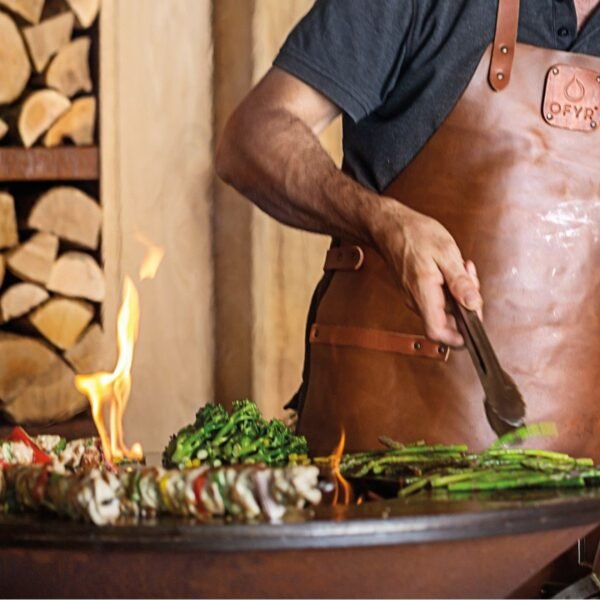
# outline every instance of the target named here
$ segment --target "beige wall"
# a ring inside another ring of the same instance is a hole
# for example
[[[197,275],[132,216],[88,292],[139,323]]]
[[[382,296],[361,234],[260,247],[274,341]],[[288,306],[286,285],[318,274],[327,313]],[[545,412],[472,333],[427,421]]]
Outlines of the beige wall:
[[[329,242],[327,238],[283,227],[267,216],[255,209],[252,216],[253,295],[254,307],[253,396],[268,416],[281,416],[283,405],[296,390],[299,384],[304,350],[304,335],[308,305],[314,288],[321,275],[324,254]],[[253,23],[253,79],[255,83],[265,74],[292,26],[299,20],[312,4],[312,0],[259,0],[256,5]],[[324,135],[323,142],[339,163],[339,126],[335,126]]]
[[[137,229],[167,248],[165,258],[155,280],[140,282],[141,316],[140,333],[133,369],[133,389],[125,425],[128,441],[139,439],[147,449],[161,449],[171,432],[190,419],[199,405],[213,397],[212,372],[213,348],[212,332],[211,203],[212,159],[212,99],[211,92],[212,62],[210,16],[211,6],[209,0],[104,0],[101,24],[102,197],[105,213],[103,245],[109,293],[104,312],[107,335],[113,335],[123,275],[137,275],[143,251],[134,236]]]
[[[104,312],[107,337],[112,340],[123,275],[136,273],[143,252],[133,236],[138,229],[166,247],[166,257],[155,281],[140,283],[142,321],[133,375],[133,392],[126,423],[127,439],[140,439],[147,449],[161,449],[171,432],[190,420],[199,406],[212,399],[228,403],[238,397],[252,396],[268,416],[281,415],[283,406],[300,381],[306,312],[314,284],[320,278],[325,238],[283,228],[215,179],[212,168],[213,141],[236,103],[266,71],[289,30],[312,3],[307,0],[104,0],[101,28],[102,196],[105,211],[104,250],[109,293]],[[339,162],[339,122],[324,135],[323,143]]]

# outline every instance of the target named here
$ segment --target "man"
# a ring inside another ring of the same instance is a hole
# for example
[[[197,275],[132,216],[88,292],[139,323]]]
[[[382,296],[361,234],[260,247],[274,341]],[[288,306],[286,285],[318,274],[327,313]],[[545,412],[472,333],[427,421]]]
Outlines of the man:
[[[377,435],[386,433],[408,441],[424,437],[429,441],[464,441],[483,447],[493,439],[483,417],[482,392],[466,353],[453,353],[446,363],[447,348],[464,344],[446,301],[446,288],[464,307],[481,312],[483,304],[477,270],[486,296],[486,322],[501,359],[526,395],[529,420],[558,420],[565,434],[555,448],[600,453],[600,427],[595,406],[599,381],[595,366],[600,355],[597,293],[600,285],[597,267],[600,201],[597,162],[600,138],[594,132],[600,115],[591,82],[600,66],[600,14],[594,11],[598,0],[522,0],[481,1],[319,0],[288,38],[273,67],[232,116],[217,151],[218,174],[280,222],[335,238],[309,316],[309,339],[303,385],[295,401],[300,413],[299,427],[317,452],[330,450],[343,427],[353,450],[376,445]],[[339,172],[318,142],[317,135],[342,111],[344,128],[344,166]]]

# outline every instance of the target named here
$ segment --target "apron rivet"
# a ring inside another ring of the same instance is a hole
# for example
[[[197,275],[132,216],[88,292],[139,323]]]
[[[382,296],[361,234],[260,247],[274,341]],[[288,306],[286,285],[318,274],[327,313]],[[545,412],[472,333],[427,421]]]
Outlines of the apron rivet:
[[[555,66],[552,70],[552,72],[554,75],[558,75],[559,73],[559,69],[556,67]]]
[[[445,354],[446,350],[446,346],[443,345],[439,345],[438,348],[438,353],[441,354]]]
[[[415,342],[413,345],[414,349],[417,350],[417,351],[422,349],[422,344],[419,342]]]
[[[600,75],[596,77],[596,81],[599,83],[600,83]]]
[[[509,50],[509,48],[508,47],[504,45],[505,46],[501,46],[500,50],[502,54],[508,54]]]
[[[547,113],[546,118],[548,120],[552,120],[553,118],[553,114],[551,113]]]
[[[594,121],[591,121],[590,123],[590,127],[593,129],[595,129],[597,125],[598,124]]]
[[[501,81],[502,80],[504,79],[504,74],[502,72],[498,72],[496,78],[497,76],[497,79]]]

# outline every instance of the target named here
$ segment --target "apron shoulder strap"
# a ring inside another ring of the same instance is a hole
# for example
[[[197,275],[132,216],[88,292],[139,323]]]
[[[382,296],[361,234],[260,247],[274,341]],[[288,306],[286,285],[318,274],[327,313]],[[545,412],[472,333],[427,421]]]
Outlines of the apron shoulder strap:
[[[498,0],[498,6],[495,35],[493,44],[492,53],[488,78],[491,86],[495,91],[502,91],[509,83],[515,51],[519,17],[519,0]]]

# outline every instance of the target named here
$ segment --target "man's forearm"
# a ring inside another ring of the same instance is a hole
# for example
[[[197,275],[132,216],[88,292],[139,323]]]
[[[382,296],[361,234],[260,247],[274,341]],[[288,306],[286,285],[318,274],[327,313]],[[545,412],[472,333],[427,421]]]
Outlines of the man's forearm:
[[[341,172],[326,152],[311,129],[298,118],[283,109],[272,109],[253,115],[251,121],[243,114],[233,117],[220,144],[217,159],[218,174],[271,216],[288,225],[310,231],[373,244],[378,221],[389,199],[380,197]]]

